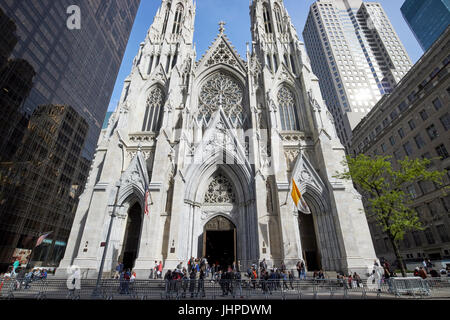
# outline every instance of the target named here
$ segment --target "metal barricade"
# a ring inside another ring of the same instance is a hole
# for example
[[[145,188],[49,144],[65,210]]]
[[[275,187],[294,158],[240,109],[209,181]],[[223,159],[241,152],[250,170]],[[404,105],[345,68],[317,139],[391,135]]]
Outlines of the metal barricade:
[[[388,279],[389,291],[396,296],[404,295],[404,294],[408,295],[417,296],[428,296],[432,294],[430,288],[425,280],[419,277],[394,277]]]
[[[64,279],[48,279],[29,281],[12,279],[4,280],[0,290],[0,299],[78,299],[85,300],[94,299],[117,300],[202,300],[245,299],[249,300],[258,299],[282,300],[303,299],[380,299],[398,297],[410,298],[429,297],[432,293],[434,297],[450,298],[450,278],[433,278],[423,280],[422,278],[393,278],[382,280],[376,283],[363,280],[361,285],[356,286],[343,279],[310,279],[306,280],[262,279],[227,279],[217,280],[206,279],[202,281],[198,279],[160,280],[138,280],[130,281],[114,279],[102,279],[96,291],[97,281],[93,279],[82,279],[76,290]]]

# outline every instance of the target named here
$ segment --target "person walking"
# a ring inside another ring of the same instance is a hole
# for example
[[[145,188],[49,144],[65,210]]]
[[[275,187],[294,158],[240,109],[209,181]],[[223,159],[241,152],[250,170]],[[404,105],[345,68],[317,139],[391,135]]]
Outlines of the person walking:
[[[157,277],[160,279],[162,279],[162,274],[163,268],[162,261],[159,261],[159,263],[157,269]]]
[[[182,294],[182,298],[186,298],[186,292],[188,287],[189,281],[189,276],[186,270],[184,270],[182,280],[182,290],[183,290]]]
[[[118,260],[117,265],[115,269],[115,272],[113,276],[114,279],[119,279],[121,271],[122,271],[121,268],[121,264]]]
[[[80,299],[81,285],[81,272],[79,268],[76,268],[72,269],[72,274],[68,277],[67,281],[67,285],[69,292],[67,298],[74,300],[78,300]]]
[[[427,273],[424,267],[420,267],[418,274],[422,279],[427,279]]]
[[[301,281],[302,277],[305,281],[306,279],[306,268],[305,264],[303,260],[300,260],[297,265],[297,267],[299,274],[299,278]]]
[[[165,293],[166,299],[168,299],[171,291],[172,279],[172,271],[169,269],[166,273],[164,277],[165,287]]]
[[[235,273],[234,271],[234,275],[233,279],[234,281],[234,286],[232,286],[236,289],[233,292],[233,298],[235,298],[237,292],[239,292],[239,296],[242,300],[243,297],[242,292],[241,273],[237,271]]]
[[[265,258],[260,262],[260,271],[265,270],[267,270],[267,264]]]
[[[294,276],[292,272],[290,271],[288,271],[288,276],[291,289],[294,290],[293,284],[294,278]]]
[[[196,276],[196,272],[194,268],[192,268],[190,273],[189,280],[189,287],[190,297],[193,298],[194,298],[195,286]]]
[[[20,264],[20,260],[19,262],[18,258],[14,257],[14,258],[12,273],[11,272],[12,276],[15,276],[16,274],[16,270],[19,266]]]
[[[205,274],[202,268],[200,270],[198,282],[197,291],[197,297],[199,296],[200,292],[202,293],[202,297],[203,299],[206,295],[205,294],[204,284]]]
[[[286,266],[283,260],[281,263],[280,269],[281,273],[284,273],[286,270]]]

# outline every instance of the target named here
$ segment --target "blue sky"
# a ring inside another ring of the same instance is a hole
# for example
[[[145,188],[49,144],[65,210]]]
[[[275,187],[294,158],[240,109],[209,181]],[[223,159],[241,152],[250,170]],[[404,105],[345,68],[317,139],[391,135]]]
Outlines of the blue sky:
[[[218,33],[218,22],[222,20],[226,22],[225,32],[241,56],[245,58],[246,43],[251,42],[249,8],[249,0],[197,0],[197,11],[195,25],[194,41],[196,45],[198,59],[204,54]],[[127,47],[117,79],[108,110],[112,111],[116,108],[122,89],[124,80],[131,71],[132,63],[140,44],[144,39],[158,8],[161,4],[161,0],[141,0],[141,4],[133,27]],[[399,9],[405,0],[379,0],[405,47],[414,64],[421,56],[423,52],[402,16]],[[310,7],[314,0],[284,0],[285,5],[298,32],[300,38],[302,41],[302,33]]]

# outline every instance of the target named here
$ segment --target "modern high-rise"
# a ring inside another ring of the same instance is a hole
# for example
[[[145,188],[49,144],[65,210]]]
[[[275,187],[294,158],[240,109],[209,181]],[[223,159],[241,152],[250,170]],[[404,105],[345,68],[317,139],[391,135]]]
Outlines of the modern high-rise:
[[[369,111],[383,95],[391,93],[393,88],[411,67],[411,61],[406,51],[381,5],[375,2],[363,2],[359,0],[320,0],[312,4],[303,33],[305,43],[314,73],[319,77],[321,90],[329,110],[333,115],[340,140],[348,150],[351,143],[352,130]]]
[[[33,253],[33,263],[50,266],[56,265],[63,255],[80,194],[85,183],[114,85],[138,8],[140,0],[120,1],[83,1],[79,0],[43,1],[24,1],[2,0],[0,4],[0,102],[0,270],[6,269],[18,252],[30,252],[40,235],[52,231],[48,238]]]
[[[427,51],[446,29],[450,24],[450,0],[406,0],[402,6],[401,11],[404,18],[424,51]]]
[[[407,231],[400,243],[400,253],[409,270],[413,270],[425,258],[431,259],[437,270],[450,264],[450,196],[446,190],[450,185],[450,26],[447,29],[404,77],[393,93],[380,100],[373,109],[354,130],[351,151],[352,156],[358,154],[392,156],[393,167],[398,170],[397,160],[402,160],[406,157],[413,159],[427,158],[431,160],[429,170],[447,171],[442,186],[426,181],[419,181],[404,186],[404,192],[412,197],[411,207],[416,211],[424,230]],[[384,258],[392,262],[396,259],[394,251],[383,228],[379,226],[375,216],[368,211],[368,219],[375,248],[379,258]]]

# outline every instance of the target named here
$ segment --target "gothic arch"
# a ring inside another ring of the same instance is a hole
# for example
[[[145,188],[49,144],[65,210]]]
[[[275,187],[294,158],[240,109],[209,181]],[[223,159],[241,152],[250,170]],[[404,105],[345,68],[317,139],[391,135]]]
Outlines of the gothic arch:
[[[296,83],[288,77],[288,78],[282,80],[275,83],[274,100],[276,101],[278,113],[278,117],[281,125],[281,119],[279,95],[283,89],[287,89],[293,95],[294,103],[295,110],[298,121],[298,131],[305,131],[306,129],[307,118],[306,117],[306,109],[304,103],[304,97],[300,92],[302,91],[301,88],[297,88],[298,84]]]
[[[254,193],[253,180],[251,172],[247,166],[240,164],[235,164],[231,165],[227,164],[221,164],[222,160],[218,157],[223,155],[218,153],[213,157],[212,157],[200,165],[192,165],[188,168],[185,176],[186,184],[184,197],[186,202],[201,204],[208,184],[208,180],[220,169],[227,177],[233,185],[235,189],[237,203],[246,203],[254,199]],[[229,154],[230,157],[234,157],[237,160],[234,155]]]

